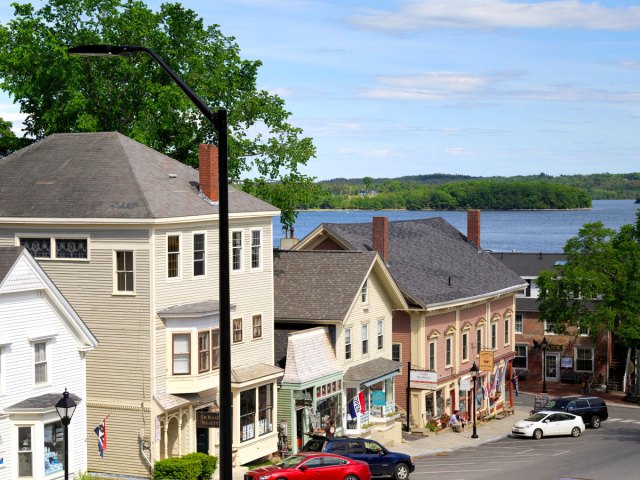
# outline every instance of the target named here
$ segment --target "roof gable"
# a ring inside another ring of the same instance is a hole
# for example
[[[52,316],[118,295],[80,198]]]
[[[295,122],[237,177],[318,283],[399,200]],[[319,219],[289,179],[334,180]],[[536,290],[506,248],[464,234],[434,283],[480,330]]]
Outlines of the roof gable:
[[[301,384],[330,375],[339,374],[342,370],[335,357],[335,353],[331,345],[326,327],[319,327],[297,332],[289,332],[285,372],[282,382],[286,383]]]
[[[12,182],[3,182],[0,186],[0,217],[153,219],[217,214],[219,208],[199,193],[199,176],[198,171],[116,132],[54,134],[12,154],[0,159],[0,178],[10,178]],[[229,186],[229,213],[267,212],[277,213],[279,209]],[[29,191],[28,202],[20,193]]]

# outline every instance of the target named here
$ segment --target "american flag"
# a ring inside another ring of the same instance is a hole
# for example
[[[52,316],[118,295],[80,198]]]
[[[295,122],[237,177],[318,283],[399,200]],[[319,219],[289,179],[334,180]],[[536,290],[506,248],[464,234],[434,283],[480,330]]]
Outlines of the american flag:
[[[100,456],[104,459],[104,452],[107,448],[106,421],[109,415],[108,415],[103,419],[102,423],[95,427],[94,431],[98,437],[98,448]]]

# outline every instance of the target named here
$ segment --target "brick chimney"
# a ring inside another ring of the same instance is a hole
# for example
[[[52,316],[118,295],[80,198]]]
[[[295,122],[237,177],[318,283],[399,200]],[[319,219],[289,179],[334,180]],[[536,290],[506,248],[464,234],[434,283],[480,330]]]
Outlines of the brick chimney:
[[[475,209],[471,209],[467,211],[467,237],[468,241],[476,246],[476,248],[480,249],[480,210]]]
[[[385,264],[389,263],[388,262],[388,217],[373,217],[372,222],[372,248],[379,253]]]
[[[200,188],[203,194],[208,197],[212,202],[219,202],[219,186],[218,163],[218,146],[207,144],[199,144],[199,174]]]

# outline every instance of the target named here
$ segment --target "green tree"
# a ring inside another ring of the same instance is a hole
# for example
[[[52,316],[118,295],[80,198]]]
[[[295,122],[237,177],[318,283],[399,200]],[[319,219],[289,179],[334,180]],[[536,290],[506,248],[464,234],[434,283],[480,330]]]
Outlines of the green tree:
[[[6,121],[0,118],[0,158],[28,145],[31,141],[23,138],[17,137],[11,129],[12,127],[12,122]]]
[[[595,335],[607,331],[614,332],[625,345],[630,346],[640,340],[640,210],[635,225],[625,225],[618,231],[606,228],[599,222],[584,225],[576,237],[569,239],[564,247],[567,263],[553,271],[543,271],[538,279],[541,319],[547,321],[557,332],[566,332],[568,326],[577,326],[589,330]]]
[[[50,0],[39,10],[30,4],[14,4],[15,16],[5,25],[0,25],[0,87],[11,95],[27,116],[24,123],[27,136],[36,139],[58,132],[117,131],[187,164],[197,165],[197,147],[199,143],[217,143],[216,132],[186,96],[154,61],[145,55],[135,55],[129,58],[81,58],[68,56],[68,47],[86,44],[113,44],[140,45],[153,49],[213,110],[224,108],[228,111],[229,131],[229,177],[235,179],[242,178],[242,172],[255,171],[264,179],[276,179],[287,175],[308,184],[298,169],[316,154],[311,138],[302,136],[302,130],[291,125],[282,99],[256,87],[256,79],[261,62],[242,59],[235,38],[224,36],[217,25],[206,26],[195,12],[176,3],[164,3],[154,12],[140,0]]]

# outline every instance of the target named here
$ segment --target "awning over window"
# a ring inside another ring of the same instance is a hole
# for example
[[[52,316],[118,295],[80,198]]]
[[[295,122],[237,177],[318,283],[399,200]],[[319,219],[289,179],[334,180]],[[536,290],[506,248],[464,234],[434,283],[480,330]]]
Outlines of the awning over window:
[[[5,408],[5,411],[9,413],[26,413],[30,412],[37,413],[43,413],[47,411],[55,410],[55,406],[62,396],[62,393],[50,393],[29,398]],[[70,392],[69,396],[78,404],[83,400],[76,395]]]
[[[396,361],[385,358],[377,358],[349,368],[345,374],[343,381],[345,382],[363,384],[371,384],[380,381],[384,378],[397,375],[404,364]]]

